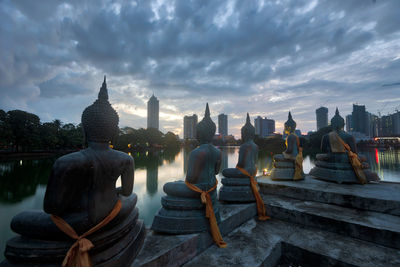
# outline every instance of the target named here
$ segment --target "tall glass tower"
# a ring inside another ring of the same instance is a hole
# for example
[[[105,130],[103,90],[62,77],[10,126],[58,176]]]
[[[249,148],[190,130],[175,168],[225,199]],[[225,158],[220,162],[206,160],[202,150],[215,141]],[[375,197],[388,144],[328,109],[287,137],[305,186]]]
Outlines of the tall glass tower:
[[[159,101],[153,94],[147,103],[147,128],[154,128],[158,130],[159,128]]]

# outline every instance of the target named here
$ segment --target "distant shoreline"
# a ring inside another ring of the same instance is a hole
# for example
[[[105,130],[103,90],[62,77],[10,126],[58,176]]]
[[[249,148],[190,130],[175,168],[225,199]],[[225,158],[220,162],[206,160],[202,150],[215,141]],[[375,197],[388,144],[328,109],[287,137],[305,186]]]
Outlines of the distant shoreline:
[[[60,150],[58,151],[48,151],[28,152],[10,152],[0,151],[0,160],[26,158],[39,158],[52,157],[54,156],[67,154],[78,151],[79,150]]]

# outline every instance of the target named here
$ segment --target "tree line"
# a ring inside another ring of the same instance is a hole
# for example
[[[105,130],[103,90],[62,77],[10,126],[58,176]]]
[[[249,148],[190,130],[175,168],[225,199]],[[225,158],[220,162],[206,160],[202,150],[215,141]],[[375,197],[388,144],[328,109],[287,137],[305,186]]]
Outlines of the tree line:
[[[82,124],[64,123],[57,119],[51,122],[47,122],[41,123],[40,119],[37,115],[21,110],[13,110],[6,112],[0,109],[0,150],[15,152],[57,151],[60,150],[77,150],[85,147],[85,143]],[[112,142],[115,149],[126,151],[137,150],[143,150],[153,148],[159,149],[163,148],[168,149],[178,149],[180,145],[178,136],[171,132],[164,134],[158,130],[153,128],[145,129],[134,129],[130,127],[126,127],[121,129]]]
[[[4,110],[0,110],[0,148],[3,150],[7,149],[16,152],[47,151],[63,149],[78,149],[82,147],[83,141],[82,126],[70,123],[64,124],[59,120],[55,120],[52,122],[47,122],[41,123],[40,119],[37,115],[21,110],[13,110],[6,112]]]

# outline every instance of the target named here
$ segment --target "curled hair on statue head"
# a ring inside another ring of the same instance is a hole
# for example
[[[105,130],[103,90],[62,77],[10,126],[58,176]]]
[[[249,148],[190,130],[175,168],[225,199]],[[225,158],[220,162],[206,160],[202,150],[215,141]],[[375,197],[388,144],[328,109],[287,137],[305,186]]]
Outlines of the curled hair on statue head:
[[[119,117],[116,111],[112,107],[108,100],[108,93],[106,81],[106,76],[104,79],[102,86],[99,91],[98,98],[93,104],[89,106],[83,111],[81,120],[85,136],[86,142],[90,141],[95,142],[108,142],[112,140],[114,136],[118,133],[118,127]]]
[[[331,122],[331,126],[334,130],[338,131],[343,129],[345,124],[345,123],[344,119],[340,116],[338,108],[336,108],[335,114],[333,118],[332,116]]]
[[[247,114],[246,121],[245,125],[241,128],[241,137],[243,142],[249,141],[250,140],[254,140],[255,136],[255,129],[253,125],[251,123],[250,118],[248,112]]]
[[[295,131],[296,127],[296,123],[293,119],[290,111],[289,110],[288,116],[288,120],[285,122],[284,127],[285,131],[289,131],[287,132],[292,133]]]
[[[198,123],[196,127],[197,135],[197,139],[198,139],[200,143],[211,143],[214,136],[216,131],[216,127],[215,123],[211,120],[210,113],[208,104],[207,102],[204,118]]]

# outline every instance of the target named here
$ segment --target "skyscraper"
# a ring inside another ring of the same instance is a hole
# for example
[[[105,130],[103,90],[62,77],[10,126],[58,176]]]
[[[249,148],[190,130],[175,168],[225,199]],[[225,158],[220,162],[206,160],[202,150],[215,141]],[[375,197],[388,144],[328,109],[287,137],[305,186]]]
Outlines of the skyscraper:
[[[369,135],[369,130],[367,126],[368,115],[367,113],[364,105],[359,105],[353,104],[352,121],[353,125],[353,131],[366,134],[367,135]]]
[[[316,109],[316,113],[317,129],[318,130],[320,129],[328,126],[328,108],[324,107],[319,107],[321,108]]]
[[[223,136],[227,136],[228,134],[228,122],[227,115],[223,114],[219,114],[218,117],[218,130],[219,134]]]
[[[147,128],[154,128],[158,130],[159,128],[159,101],[153,94],[147,103]]]
[[[260,137],[266,137],[273,134],[275,131],[275,121],[272,119],[263,118],[259,116],[255,119],[254,120],[255,130],[255,134],[259,136]]]
[[[400,135],[400,113],[397,109],[395,113],[390,116],[392,116],[393,126],[394,130],[393,128],[393,134],[396,135]]]
[[[350,114],[346,116],[346,131],[348,132],[352,132],[353,130],[352,115]]]
[[[185,116],[184,119],[184,139],[196,139],[196,129],[198,118],[196,114],[191,115],[193,116]]]

